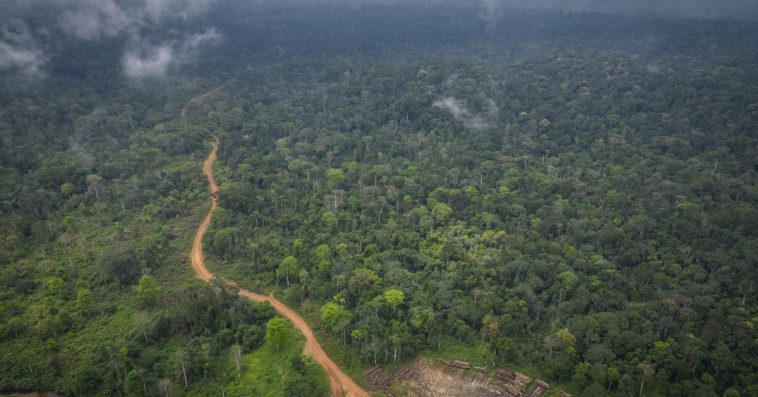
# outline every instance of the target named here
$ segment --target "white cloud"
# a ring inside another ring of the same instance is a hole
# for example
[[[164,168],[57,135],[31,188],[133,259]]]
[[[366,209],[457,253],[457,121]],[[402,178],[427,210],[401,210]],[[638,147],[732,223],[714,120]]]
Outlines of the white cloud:
[[[153,22],[157,22],[164,18],[173,18],[186,19],[197,15],[207,10],[215,0],[145,0],[145,5],[142,11],[146,17],[149,17]]]
[[[47,59],[46,53],[39,45],[27,25],[21,21],[13,20],[3,25],[0,34],[0,69],[11,70],[17,70],[28,75],[38,75],[42,74],[42,66],[46,63]]]
[[[489,23],[494,23],[498,21],[502,16],[502,12],[503,8],[501,3],[497,0],[482,0],[484,8],[484,15],[481,16]]]
[[[186,53],[197,48],[203,45],[212,44],[217,44],[221,39],[221,34],[214,28],[210,28],[203,32],[190,35],[185,41],[183,45]]]
[[[498,109],[494,101],[488,98],[486,100],[486,115],[473,114],[465,107],[463,103],[454,97],[450,96],[434,102],[433,106],[447,111],[457,120],[462,121],[465,127],[476,130],[481,130],[493,127],[494,120],[496,119],[498,113]]]
[[[81,0],[76,2],[73,9],[65,11],[61,16],[60,22],[65,31],[83,40],[96,40],[102,37],[113,37],[122,33],[131,27],[134,23],[133,16],[128,14],[113,0]]]
[[[130,78],[141,79],[151,77],[157,77],[165,75],[169,67],[175,59],[174,51],[170,45],[161,45],[157,46],[151,46],[129,50],[125,54],[122,60],[122,64],[125,75]]]
[[[469,114],[468,110],[463,106],[461,102],[456,99],[456,98],[451,96],[444,98],[433,103],[433,106],[446,110],[452,114],[456,119],[461,119]]]
[[[65,32],[85,41],[93,41],[110,37],[127,37],[127,42],[121,62],[124,74],[131,79],[142,79],[163,76],[175,66],[188,61],[201,46],[216,43],[220,40],[220,35],[214,27],[201,33],[186,35],[180,39],[168,40],[159,40],[146,34],[167,20],[187,19],[206,11],[215,0],[142,0],[135,5],[120,3],[115,0],[61,0],[68,2],[70,9],[61,15],[60,24]]]
[[[81,39],[91,41],[106,37],[112,37],[124,34],[131,36],[146,28],[160,23],[164,20],[179,19],[185,19],[195,16],[208,9],[214,0],[145,0],[137,6],[123,6],[115,0],[67,0],[69,9],[60,16],[60,24],[64,31]]]
[[[171,68],[189,61],[195,54],[195,50],[204,45],[214,44],[220,41],[221,36],[215,29],[211,28],[203,32],[190,35],[181,40],[166,42],[156,45],[150,44],[145,40],[134,40],[125,53],[122,59],[122,67],[125,75],[130,78],[138,80],[163,76],[169,72]]]

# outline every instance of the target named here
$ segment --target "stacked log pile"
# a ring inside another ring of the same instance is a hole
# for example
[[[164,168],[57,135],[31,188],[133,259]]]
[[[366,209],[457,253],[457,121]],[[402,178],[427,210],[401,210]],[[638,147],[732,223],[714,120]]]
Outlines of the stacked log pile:
[[[499,381],[496,386],[501,393],[508,397],[524,397],[524,392],[528,385],[532,382],[532,378],[518,372],[511,371],[504,369],[496,369],[496,375]]]
[[[365,371],[363,375],[366,380],[377,387],[381,389],[385,389],[391,384],[394,379],[393,374],[386,371],[378,366],[374,366]]]
[[[416,375],[417,371],[415,368],[404,368],[394,374],[394,381],[406,381],[412,378]]]
[[[550,386],[548,383],[541,380],[535,380],[528,376],[522,373],[501,368],[495,370],[496,380],[494,386],[504,397],[541,397],[549,390]],[[440,359],[444,364],[461,369],[472,369],[476,372],[483,374],[487,372],[487,368],[483,367],[473,366],[467,362],[459,360],[450,360]],[[533,382],[535,387],[526,394],[526,390]],[[570,397],[570,395],[562,395],[562,397]]]
[[[462,369],[468,369],[471,367],[470,363],[464,361],[456,360],[452,360],[451,362],[450,360],[450,365]]]
[[[523,392],[526,388],[532,381],[532,378],[529,377],[521,373],[517,372],[514,374],[516,375],[512,382]]]
[[[541,380],[535,380],[536,386],[531,392],[528,396],[529,397],[540,397],[545,394],[550,387],[549,384]]]
[[[509,382],[515,378],[515,372],[504,369],[497,369],[496,371],[496,375],[498,379],[502,380],[504,382]]]
[[[388,372],[378,366],[374,366],[365,371],[363,375],[366,380],[377,388],[381,390],[389,396],[394,397],[394,394],[389,389],[391,384],[396,381],[406,381],[417,375],[417,370],[414,368],[405,368],[395,373]]]

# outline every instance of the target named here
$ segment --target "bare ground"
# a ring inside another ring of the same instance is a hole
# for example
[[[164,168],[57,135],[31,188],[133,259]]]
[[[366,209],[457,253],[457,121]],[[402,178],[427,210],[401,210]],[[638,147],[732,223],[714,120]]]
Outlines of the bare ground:
[[[472,376],[464,375],[462,370],[449,367],[443,367],[431,360],[426,358],[419,358],[415,364],[417,371],[415,376],[403,384],[409,388],[407,395],[411,396],[432,397],[452,397],[456,396],[475,397],[499,397],[503,396],[493,387],[492,383],[484,375],[478,374]]]

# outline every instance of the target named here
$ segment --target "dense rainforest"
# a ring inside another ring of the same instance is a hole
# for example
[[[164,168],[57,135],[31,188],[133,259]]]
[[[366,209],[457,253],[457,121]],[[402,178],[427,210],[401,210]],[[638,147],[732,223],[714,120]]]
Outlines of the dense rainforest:
[[[445,7],[369,6],[358,8],[264,9],[227,2],[204,14],[203,21],[216,24],[223,40],[171,75],[134,82],[119,73],[119,39],[104,40],[87,52],[75,40],[62,44],[60,59],[43,78],[4,71],[0,85],[0,220],[0,390],[51,389],[68,395],[183,396],[319,396],[328,394],[326,379],[316,363],[301,356],[303,337],[280,321],[270,305],[248,302],[222,281],[207,284],[195,279],[186,256],[210,198],[201,168],[214,136],[218,137],[219,204],[204,242],[209,270],[252,290],[274,294],[305,316],[334,359],[358,380],[362,370],[372,365],[398,366],[420,356],[461,356],[481,365],[518,369],[582,396],[758,396],[758,79],[758,26],[745,21],[679,20],[518,10],[490,24],[476,12]],[[186,120],[178,115],[187,99],[223,84],[221,94],[192,106]],[[187,21],[166,27],[169,36]]]

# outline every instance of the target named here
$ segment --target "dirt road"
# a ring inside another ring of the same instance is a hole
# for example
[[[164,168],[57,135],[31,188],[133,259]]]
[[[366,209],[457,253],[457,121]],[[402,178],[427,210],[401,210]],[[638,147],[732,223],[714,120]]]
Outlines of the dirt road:
[[[188,107],[191,103],[199,101],[205,98],[211,97],[216,95],[224,89],[224,85],[215,88],[205,93],[199,95],[188,100],[182,108],[180,112],[180,116],[185,119],[187,118]]]
[[[313,358],[324,370],[328,377],[332,396],[337,397],[370,397],[369,393],[360,386],[334,363],[319,344],[313,332],[303,318],[292,309],[279,301],[275,297],[258,294],[241,288],[237,294],[256,302],[269,302],[279,314],[291,321],[294,327],[298,329],[304,336],[306,340],[304,348],[304,354]],[[213,211],[217,208],[217,199],[218,187],[214,178],[212,167],[217,158],[219,139],[215,136],[211,151],[204,163],[203,172],[207,178],[212,197],[210,210],[197,230],[190,255],[192,266],[198,278],[207,282],[215,277],[205,266],[202,241],[211,221]],[[190,102],[195,100],[213,95],[223,89],[223,86],[190,100]],[[181,116],[186,119],[187,104],[182,108]],[[222,280],[228,285],[237,286],[233,280]]]

